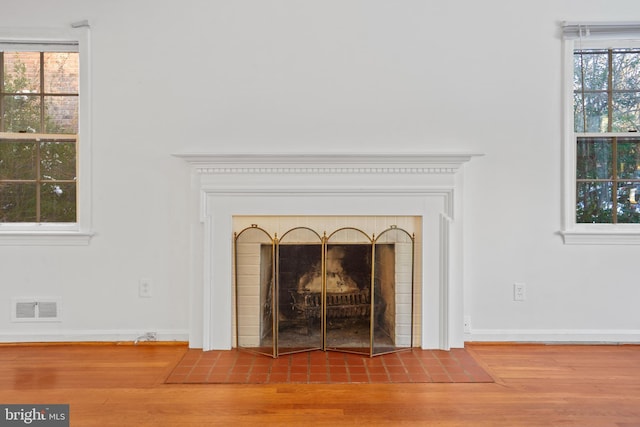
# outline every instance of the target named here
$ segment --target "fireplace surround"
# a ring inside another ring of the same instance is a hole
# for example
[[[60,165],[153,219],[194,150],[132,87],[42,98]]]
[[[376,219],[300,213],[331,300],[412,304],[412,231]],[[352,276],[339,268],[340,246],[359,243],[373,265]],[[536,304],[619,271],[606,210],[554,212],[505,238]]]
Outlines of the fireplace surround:
[[[175,155],[187,162],[191,169],[191,210],[190,347],[211,350],[231,349],[235,344],[233,316],[233,238],[234,218],[255,216],[372,217],[412,216],[421,218],[420,238],[415,242],[419,247],[419,300],[420,311],[418,345],[424,349],[448,349],[463,346],[463,202],[464,164],[477,155],[466,153],[357,154],[237,154],[181,153]]]

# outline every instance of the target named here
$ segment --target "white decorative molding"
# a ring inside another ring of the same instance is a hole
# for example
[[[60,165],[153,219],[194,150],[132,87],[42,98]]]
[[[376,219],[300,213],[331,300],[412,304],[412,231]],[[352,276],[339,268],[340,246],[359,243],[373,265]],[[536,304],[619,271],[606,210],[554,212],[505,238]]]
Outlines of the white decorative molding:
[[[457,153],[367,154],[224,154],[189,153],[179,153],[174,155],[183,159],[194,166],[196,172],[200,174],[451,174],[456,173],[461,166],[479,154]]]
[[[609,343],[613,344],[626,343],[640,343],[640,330],[610,330],[588,329],[584,330],[580,329],[504,329],[472,329],[470,333],[465,334],[465,341],[474,342],[530,342],[543,343],[547,342],[552,343]]]
[[[192,307],[191,346],[206,349],[230,349],[233,345],[232,248],[233,216],[414,216],[422,218],[422,285],[421,302],[422,308],[421,339],[422,347],[446,349],[463,346],[462,315],[462,199],[463,195],[461,166],[479,154],[442,153],[392,154],[230,154],[184,153],[175,155],[190,164],[192,172],[193,211],[198,223],[192,223],[193,261],[192,301],[203,303]]]
[[[95,233],[87,233],[68,231],[16,231],[8,232],[0,231],[0,246],[65,246],[85,246],[89,244],[91,239]]]
[[[449,310],[450,305],[451,270],[451,255],[450,251],[451,239],[451,230],[452,218],[444,212],[439,215],[440,230],[439,243],[439,250],[440,276],[439,280],[440,290],[440,309],[439,309],[441,329],[439,348],[447,351],[451,348],[449,331],[450,327]]]
[[[43,328],[40,330],[16,331],[14,332],[0,331],[0,342],[7,343],[54,342],[101,342],[134,341],[148,331],[147,329],[143,330],[124,330],[120,329],[108,330],[64,330]],[[180,329],[156,330],[157,341],[170,341],[185,342],[189,340],[189,331]]]
[[[622,229],[617,225],[609,225],[610,230],[603,230],[596,225],[592,226],[592,229],[570,230],[560,232],[563,238],[565,244],[586,245],[640,245],[640,228],[636,225],[629,224],[627,230]]]
[[[400,173],[405,174],[452,174],[456,172],[457,168],[432,167],[412,168],[392,168],[388,167],[380,168],[371,168],[345,167],[341,168],[335,167],[304,167],[306,168],[294,167],[286,168],[278,167],[231,168],[214,166],[212,167],[195,167],[196,172],[202,174],[396,174]]]

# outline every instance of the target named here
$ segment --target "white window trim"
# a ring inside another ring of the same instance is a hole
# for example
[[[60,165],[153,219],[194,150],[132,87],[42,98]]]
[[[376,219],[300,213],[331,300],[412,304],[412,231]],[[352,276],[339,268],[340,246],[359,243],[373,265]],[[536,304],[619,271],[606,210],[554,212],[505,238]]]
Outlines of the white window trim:
[[[563,185],[562,189],[563,217],[561,234],[565,244],[603,244],[640,245],[640,224],[584,224],[576,222],[576,135],[574,131],[573,114],[573,57],[575,48],[610,47],[613,42],[616,47],[630,46],[640,47],[640,23],[626,22],[622,23],[563,23],[563,106],[564,116],[563,125],[564,129],[563,140]]]
[[[91,88],[90,32],[88,23],[84,21],[72,25],[66,29],[30,29],[20,28],[16,29],[0,28],[0,40],[4,42],[27,42],[34,43],[77,42],[79,54],[79,118],[78,139],[79,143],[78,154],[77,222],[69,224],[65,223],[0,223],[0,245],[88,245],[93,235],[91,220],[91,210],[92,206],[91,195],[92,184],[91,177]]]

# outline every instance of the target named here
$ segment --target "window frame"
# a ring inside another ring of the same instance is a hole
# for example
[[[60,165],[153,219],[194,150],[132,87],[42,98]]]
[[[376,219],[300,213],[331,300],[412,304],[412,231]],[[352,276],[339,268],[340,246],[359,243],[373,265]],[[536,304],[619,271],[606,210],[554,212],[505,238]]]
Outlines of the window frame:
[[[579,49],[602,48],[640,48],[640,23],[587,23],[581,24],[563,23],[563,62],[562,66],[563,84],[563,154],[562,193],[563,205],[561,234],[565,244],[627,244],[640,245],[640,224],[616,223],[578,223],[576,216],[577,158],[577,138],[581,136],[594,135],[590,133],[579,133],[574,131],[574,50]],[[633,133],[603,133],[597,135],[602,137],[613,136],[637,136]]]
[[[78,44],[79,62],[79,75],[77,155],[76,223],[0,223],[0,245],[88,245],[93,235],[91,220],[91,187],[91,134],[90,59],[89,26],[87,21],[72,25],[69,29],[12,29],[0,28],[0,42],[14,44],[42,45],[45,52],[47,45],[72,42]]]

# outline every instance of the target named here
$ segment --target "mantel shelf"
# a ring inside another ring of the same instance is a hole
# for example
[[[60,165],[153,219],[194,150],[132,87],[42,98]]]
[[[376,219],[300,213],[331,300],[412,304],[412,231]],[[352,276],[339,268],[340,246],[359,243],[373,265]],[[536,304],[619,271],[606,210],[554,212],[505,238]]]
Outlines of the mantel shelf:
[[[482,156],[478,153],[453,153],[449,152],[431,153],[386,153],[364,154],[349,153],[261,154],[223,154],[190,152],[173,154],[203,172],[213,172],[217,171],[234,172],[268,172],[276,170],[280,173],[295,172],[321,172],[325,173],[338,172],[361,172],[365,171],[407,173],[433,172],[452,173],[459,169],[464,163],[469,162],[472,158]]]

